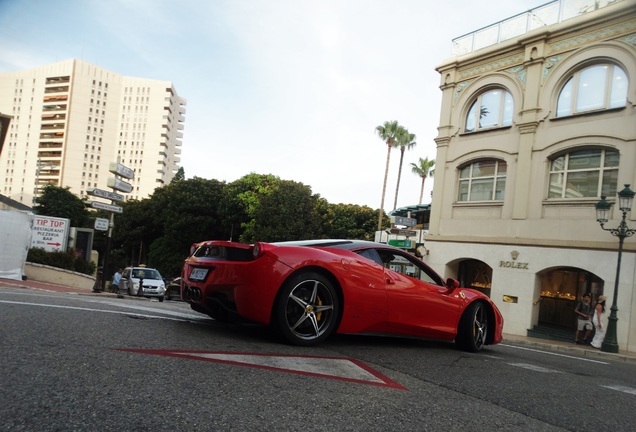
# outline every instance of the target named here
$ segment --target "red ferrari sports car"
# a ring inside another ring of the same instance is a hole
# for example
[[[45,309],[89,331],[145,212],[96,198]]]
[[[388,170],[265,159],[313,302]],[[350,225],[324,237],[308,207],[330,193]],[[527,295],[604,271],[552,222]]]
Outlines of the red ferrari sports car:
[[[246,244],[224,241],[206,241],[193,245],[191,256],[186,259],[182,271],[181,295],[194,310],[226,322],[252,322],[272,326],[290,343],[303,346],[316,345],[334,333],[367,333],[404,335],[453,341],[463,350],[479,352],[484,345],[502,342],[503,317],[489,297],[477,291],[459,287],[459,282],[451,278],[446,281],[418,258],[404,251],[384,244],[355,240],[314,240],[291,242]]]

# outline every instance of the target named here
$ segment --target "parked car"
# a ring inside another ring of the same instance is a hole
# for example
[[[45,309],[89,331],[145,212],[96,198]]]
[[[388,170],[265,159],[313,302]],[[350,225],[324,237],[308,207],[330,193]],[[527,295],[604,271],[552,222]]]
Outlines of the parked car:
[[[181,300],[181,279],[182,278],[178,277],[171,280],[166,286],[165,299],[168,300]]]
[[[234,242],[212,240],[193,245],[191,255],[185,261],[182,273],[182,297],[195,310],[222,321],[248,321],[272,326],[290,343],[308,347],[321,342],[334,333],[386,333],[454,341],[463,350],[478,352],[486,345],[502,342],[503,316],[489,297],[478,291],[461,287],[456,279],[445,280],[420,259],[400,249],[384,244],[355,240],[317,240],[292,242],[243,244]]]
[[[134,296],[138,295],[139,291],[140,281],[143,280],[142,287],[142,295],[149,298],[153,297],[158,298],[161,303],[164,299],[166,288],[163,280],[159,271],[153,268],[141,267],[126,267],[123,272],[120,281],[120,290],[128,293],[129,295]]]

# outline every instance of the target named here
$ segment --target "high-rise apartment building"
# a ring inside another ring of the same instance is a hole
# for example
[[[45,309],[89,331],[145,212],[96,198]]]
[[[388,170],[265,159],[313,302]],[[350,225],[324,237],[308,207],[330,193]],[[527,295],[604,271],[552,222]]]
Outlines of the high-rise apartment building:
[[[0,194],[30,206],[42,188],[48,184],[66,187],[79,196],[85,195],[87,190],[94,188],[107,189],[110,162],[118,162],[134,170],[135,178],[129,181],[133,187],[127,198],[140,199],[150,196],[155,189],[170,182],[179,166],[183,132],[186,100],[178,96],[171,82],[123,76],[77,59],[71,59],[23,71],[0,73],[0,113],[12,117],[3,148],[0,148]]]

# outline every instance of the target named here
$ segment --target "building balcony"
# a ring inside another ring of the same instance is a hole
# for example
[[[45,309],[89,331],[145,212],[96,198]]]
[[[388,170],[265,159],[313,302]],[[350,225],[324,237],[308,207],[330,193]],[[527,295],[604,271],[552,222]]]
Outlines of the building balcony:
[[[504,20],[459,37],[453,40],[452,55],[457,56],[473,52],[486,47],[491,46],[524,34],[536,29],[548,26],[603,8],[612,4],[618,3],[625,0],[556,0],[551,2]]]
[[[70,81],[70,76],[61,76],[59,77],[50,77],[46,78],[46,85],[54,84],[58,84],[69,83]]]
[[[68,101],[68,95],[46,95],[48,96],[44,96],[43,101],[46,102]]]
[[[39,139],[63,139],[64,137],[64,132],[60,131],[61,132],[52,132],[40,133],[40,135]]]
[[[44,123],[42,124],[41,125],[41,130],[45,131],[54,130],[63,130],[66,124],[62,123]]]
[[[65,104],[53,104],[51,105],[44,105],[43,107],[43,111],[66,111],[67,105]]]
[[[46,94],[53,93],[67,93],[69,90],[69,86],[56,86],[54,87],[47,87],[45,88],[45,92]]]
[[[41,120],[44,121],[49,121],[62,120],[66,119],[66,113],[58,113],[54,114],[52,113],[48,113],[46,114],[42,114]]]

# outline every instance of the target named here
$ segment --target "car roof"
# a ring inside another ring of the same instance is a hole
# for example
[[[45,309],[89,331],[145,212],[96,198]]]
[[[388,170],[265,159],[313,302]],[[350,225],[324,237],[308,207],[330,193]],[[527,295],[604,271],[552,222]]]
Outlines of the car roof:
[[[318,239],[314,240],[289,241],[270,243],[279,246],[294,246],[317,247],[331,247],[348,250],[367,248],[384,248],[393,249],[393,247],[385,244],[370,241],[360,240],[330,239]]]

